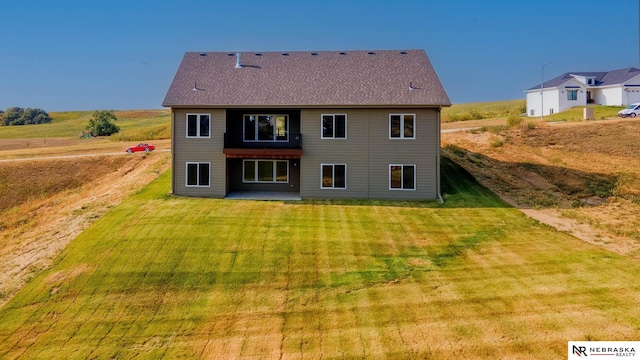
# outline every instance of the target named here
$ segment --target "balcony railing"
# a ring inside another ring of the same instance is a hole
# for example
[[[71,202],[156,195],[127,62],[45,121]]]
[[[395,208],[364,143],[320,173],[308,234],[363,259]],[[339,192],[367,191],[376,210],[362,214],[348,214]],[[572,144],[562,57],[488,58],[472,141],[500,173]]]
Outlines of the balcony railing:
[[[287,140],[245,140],[245,134],[233,133],[224,133],[224,147],[227,148],[261,149],[302,149],[302,134],[294,134],[290,133]]]

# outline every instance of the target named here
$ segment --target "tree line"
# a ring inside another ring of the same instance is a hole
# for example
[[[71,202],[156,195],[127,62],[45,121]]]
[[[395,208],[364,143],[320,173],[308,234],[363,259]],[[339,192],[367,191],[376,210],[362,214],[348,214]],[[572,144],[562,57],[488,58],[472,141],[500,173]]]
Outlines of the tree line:
[[[26,108],[26,109],[19,107],[11,107],[6,110],[3,115],[2,120],[2,124],[6,126],[19,125],[51,123],[51,118],[47,112],[41,109]]]

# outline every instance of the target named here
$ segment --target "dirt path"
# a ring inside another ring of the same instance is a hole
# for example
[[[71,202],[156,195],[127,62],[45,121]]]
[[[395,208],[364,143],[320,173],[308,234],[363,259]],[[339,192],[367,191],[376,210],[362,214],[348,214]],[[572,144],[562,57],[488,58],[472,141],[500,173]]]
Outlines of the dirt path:
[[[87,227],[109,210],[156,178],[170,166],[170,152],[155,152],[148,155],[138,154],[131,155],[132,159],[116,172],[107,175],[72,192],[65,192],[38,202],[28,203],[28,210],[32,221],[26,226],[4,231],[1,238],[4,243],[0,251],[0,306],[4,305],[33,276],[50,266],[52,262],[65,247]]]

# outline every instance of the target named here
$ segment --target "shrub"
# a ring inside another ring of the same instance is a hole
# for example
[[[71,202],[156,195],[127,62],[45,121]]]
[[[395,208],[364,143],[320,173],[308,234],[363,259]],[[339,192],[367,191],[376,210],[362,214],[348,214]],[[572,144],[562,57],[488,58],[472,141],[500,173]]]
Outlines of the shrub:
[[[109,136],[119,132],[120,128],[114,123],[111,121],[117,121],[117,117],[115,115],[112,111],[100,110],[102,111],[95,111],[92,117],[89,121],[89,124],[86,128],[92,136]]]
[[[507,122],[509,127],[513,127],[517,126],[521,124],[523,120],[518,114],[512,114],[507,118]]]
[[[491,139],[491,146],[495,148],[496,147],[500,147],[500,146],[504,145],[505,141],[501,136],[494,135]]]

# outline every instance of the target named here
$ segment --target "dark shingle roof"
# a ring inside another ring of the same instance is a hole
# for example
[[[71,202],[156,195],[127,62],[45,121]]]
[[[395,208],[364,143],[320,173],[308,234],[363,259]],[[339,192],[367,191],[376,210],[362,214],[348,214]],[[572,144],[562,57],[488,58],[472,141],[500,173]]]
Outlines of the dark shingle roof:
[[[626,68],[624,69],[620,69],[607,72],[576,72],[566,73],[562,75],[544,82],[543,85],[544,88],[551,88],[559,86],[563,84],[567,81],[573,78],[572,75],[575,75],[589,77],[595,77],[596,82],[596,86],[605,86],[621,84],[640,74],[640,69],[634,68]],[[540,84],[539,84],[528,89],[529,90],[533,90],[540,89]]]
[[[195,52],[186,53],[163,102],[163,106],[333,106],[427,105],[447,106],[451,103],[425,52],[420,50],[396,51],[387,50],[383,51],[356,51],[282,52],[241,52],[241,68],[236,68],[236,53],[218,52],[199,53]]]

